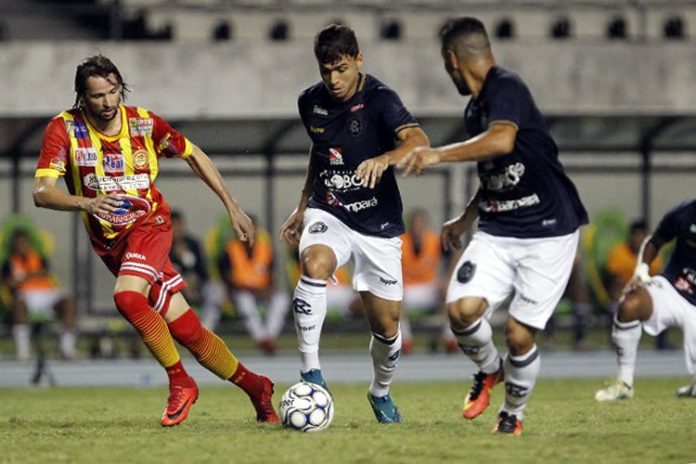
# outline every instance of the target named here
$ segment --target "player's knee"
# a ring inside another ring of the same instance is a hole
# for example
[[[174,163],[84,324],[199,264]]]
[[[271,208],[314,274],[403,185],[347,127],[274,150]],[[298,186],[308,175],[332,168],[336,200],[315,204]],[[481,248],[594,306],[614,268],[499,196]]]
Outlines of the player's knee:
[[[313,246],[303,251],[301,258],[302,266],[302,274],[312,279],[323,280],[328,280],[336,267],[336,259],[331,249],[327,247],[321,247]]]
[[[524,354],[531,350],[534,345],[534,332],[528,328],[513,320],[509,319],[506,329],[506,344],[511,355],[515,356],[519,356]]]
[[[189,310],[181,316],[168,324],[172,336],[180,343],[185,346],[197,343],[203,335],[203,328],[199,319],[193,311]]]
[[[113,297],[116,308],[127,320],[131,320],[139,311],[147,310],[147,301],[145,297],[138,292],[130,291],[122,291],[118,292],[115,292]]]
[[[617,320],[624,323],[642,319],[642,315],[645,311],[645,303],[638,293],[633,292],[626,295],[618,305],[617,314]]]
[[[486,309],[486,304],[484,300],[479,298],[465,298],[447,305],[447,311],[450,322],[453,327],[462,329],[467,327],[474,323],[482,317]]]

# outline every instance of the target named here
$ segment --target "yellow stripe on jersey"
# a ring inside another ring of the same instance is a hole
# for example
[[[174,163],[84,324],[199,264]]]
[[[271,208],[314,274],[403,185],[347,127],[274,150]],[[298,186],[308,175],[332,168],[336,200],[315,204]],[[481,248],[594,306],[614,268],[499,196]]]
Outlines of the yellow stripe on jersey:
[[[186,137],[185,140],[185,148],[183,153],[182,154],[181,158],[184,159],[188,158],[191,155],[193,151],[193,145]]]
[[[35,173],[35,178],[48,177],[59,178],[61,175],[61,173],[53,169],[47,168],[40,168],[42,169],[37,169]]]
[[[151,134],[145,135],[143,137],[148,155],[148,165],[150,173],[149,175],[151,186],[153,185],[158,173],[158,161],[153,139]],[[154,212],[158,204],[152,200],[152,188],[150,188],[147,193],[147,198],[151,205]],[[143,118],[151,118],[148,110],[138,107],[137,110],[138,115]]]

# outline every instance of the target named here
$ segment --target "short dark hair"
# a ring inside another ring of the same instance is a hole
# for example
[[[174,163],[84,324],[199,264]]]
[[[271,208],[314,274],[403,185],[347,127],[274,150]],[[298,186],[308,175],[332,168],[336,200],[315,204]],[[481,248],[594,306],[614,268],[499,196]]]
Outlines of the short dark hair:
[[[484,25],[479,19],[471,17],[460,17],[458,18],[450,19],[440,28],[439,35],[443,52],[454,47],[454,43],[459,40],[475,34],[479,34],[484,36],[488,43],[488,35]]]
[[[630,224],[629,231],[631,235],[639,231],[646,232],[648,231],[648,226],[646,221],[642,219],[637,219],[639,220],[635,220]]]
[[[356,57],[360,52],[358,42],[354,31],[346,25],[334,23],[324,28],[316,35],[314,43],[314,54],[319,63],[334,63],[339,60],[345,55],[352,57]]]
[[[121,88],[121,99],[125,101],[126,92],[130,91],[127,84],[124,81],[116,65],[108,58],[100,54],[88,57],[79,64],[76,69],[74,87],[76,94],[76,98],[73,107],[77,109],[80,105],[80,97],[86,92],[86,83],[88,78],[94,76],[99,76],[105,78],[111,74],[115,76]]]

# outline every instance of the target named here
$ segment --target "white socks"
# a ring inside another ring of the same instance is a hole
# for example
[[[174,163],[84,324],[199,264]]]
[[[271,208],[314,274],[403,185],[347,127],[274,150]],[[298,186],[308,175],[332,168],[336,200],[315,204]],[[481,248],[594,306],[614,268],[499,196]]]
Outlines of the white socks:
[[[623,323],[618,321],[615,315],[613,322],[612,329],[612,341],[616,349],[618,365],[618,379],[631,387],[633,386],[636,358],[638,346],[642,333],[642,327],[640,321],[634,321]]]
[[[31,354],[30,339],[30,327],[26,324],[17,324],[12,327],[12,331],[16,352],[16,356],[19,361],[25,361],[29,360]]]
[[[307,372],[312,369],[320,369],[319,357],[318,353],[321,331],[327,310],[326,291],[327,282],[323,280],[311,279],[302,275],[296,287],[292,303],[292,307],[299,349],[301,356],[301,372]]]
[[[255,342],[259,342],[268,338],[260,313],[259,313],[255,296],[249,291],[239,291],[234,294],[235,305],[237,309],[242,315],[244,319],[244,323],[247,330]]]
[[[504,362],[505,387],[506,391],[504,405],[502,409],[510,414],[515,415],[520,421],[523,417],[523,411],[528,401],[531,394],[540,370],[540,362],[539,353],[535,343],[530,351],[520,356],[507,355]]]
[[[285,319],[289,305],[289,297],[286,291],[275,291],[270,298],[266,319],[266,332],[271,339],[276,339],[280,334],[285,324]]]
[[[400,329],[396,335],[388,339],[374,333],[373,332],[370,344],[370,352],[373,363],[373,379],[369,389],[370,392],[373,396],[380,397],[386,396],[389,392],[389,387],[393,379],[398,362],[402,343],[401,333]]]
[[[477,364],[480,370],[487,374],[495,373],[500,368],[500,356],[497,349],[492,342],[492,329],[487,319],[483,318],[460,330],[451,329],[454,334],[461,349],[473,362]]]

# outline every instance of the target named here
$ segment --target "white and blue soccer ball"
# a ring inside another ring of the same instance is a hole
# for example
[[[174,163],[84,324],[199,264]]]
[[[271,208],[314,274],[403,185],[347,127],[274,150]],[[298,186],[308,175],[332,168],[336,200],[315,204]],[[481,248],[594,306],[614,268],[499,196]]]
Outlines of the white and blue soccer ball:
[[[334,413],[333,399],[330,393],[324,388],[316,384],[305,382],[300,382],[288,388],[282,396],[279,408],[282,425],[287,428],[304,432],[320,431],[326,428],[331,424]]]

